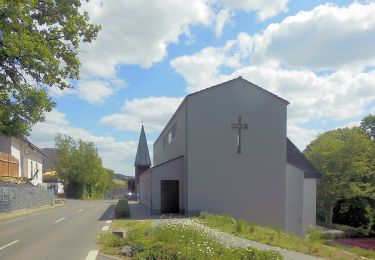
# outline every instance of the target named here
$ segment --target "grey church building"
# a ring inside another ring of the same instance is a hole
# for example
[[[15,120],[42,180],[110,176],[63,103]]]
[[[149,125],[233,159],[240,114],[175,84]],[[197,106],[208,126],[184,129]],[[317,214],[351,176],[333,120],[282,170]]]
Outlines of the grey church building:
[[[243,219],[257,224],[277,227],[302,236],[307,227],[316,225],[316,181],[321,175],[316,169],[287,137],[287,107],[289,102],[240,77],[186,96],[155,142],[153,148],[153,168],[148,151],[145,133],[142,127],[135,163],[136,171],[136,186],[140,196],[140,203],[148,207],[153,214],[168,213],[179,213],[189,215],[194,215],[204,211],[216,214],[228,214],[238,219]]]

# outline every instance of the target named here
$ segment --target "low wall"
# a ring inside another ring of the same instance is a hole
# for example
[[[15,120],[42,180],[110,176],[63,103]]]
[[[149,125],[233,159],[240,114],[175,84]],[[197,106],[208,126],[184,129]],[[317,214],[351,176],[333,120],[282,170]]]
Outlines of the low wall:
[[[13,184],[0,182],[0,212],[6,212],[36,207],[43,205],[50,205],[54,204],[54,199],[55,197],[53,191],[38,187],[34,187],[29,184]]]

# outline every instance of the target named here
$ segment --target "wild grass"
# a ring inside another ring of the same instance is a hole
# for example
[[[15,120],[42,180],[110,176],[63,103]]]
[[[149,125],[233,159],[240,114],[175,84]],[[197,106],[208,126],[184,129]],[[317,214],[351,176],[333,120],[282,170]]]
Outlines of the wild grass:
[[[99,239],[102,251],[108,254],[115,254],[122,245],[132,245],[134,252],[133,259],[194,259],[199,260],[214,259],[223,260],[232,259],[277,260],[282,259],[281,255],[275,251],[263,251],[252,248],[242,248],[225,246],[206,233],[179,222],[167,222],[157,225],[150,221],[128,220],[117,220],[113,222],[113,229],[121,229],[126,230],[127,237],[121,241],[109,234],[102,235]]]
[[[124,240],[123,240],[118,236],[108,232],[107,232],[99,235],[98,242],[99,243],[101,248],[101,252],[111,255],[116,255],[118,252],[121,246],[122,246],[125,244]]]
[[[283,248],[294,251],[327,259],[340,260],[345,260],[360,259],[360,255],[366,257],[371,256],[375,259],[372,251],[363,249],[354,251],[355,250],[345,250],[341,247],[331,247],[324,244],[322,231],[315,229],[310,229],[308,232],[308,239],[304,239],[294,235],[286,233],[278,229],[260,226],[241,220],[236,220],[229,216],[221,215],[202,214],[199,216],[193,218],[200,223],[212,228],[241,237],[260,242],[266,244]]]

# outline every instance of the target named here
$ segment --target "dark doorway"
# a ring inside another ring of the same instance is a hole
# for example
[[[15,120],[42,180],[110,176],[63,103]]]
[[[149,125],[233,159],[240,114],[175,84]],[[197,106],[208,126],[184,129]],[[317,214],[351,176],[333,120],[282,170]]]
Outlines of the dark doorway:
[[[179,213],[179,181],[177,180],[161,180],[161,213]]]

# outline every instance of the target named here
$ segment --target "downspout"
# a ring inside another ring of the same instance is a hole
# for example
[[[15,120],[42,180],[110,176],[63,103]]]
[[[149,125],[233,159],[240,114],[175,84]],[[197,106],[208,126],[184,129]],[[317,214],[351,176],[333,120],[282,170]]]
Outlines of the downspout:
[[[188,103],[189,97],[187,97],[186,100],[186,108],[185,115],[186,113],[185,126],[185,160],[185,171],[184,175],[185,179],[185,215],[188,216],[188,193]]]

